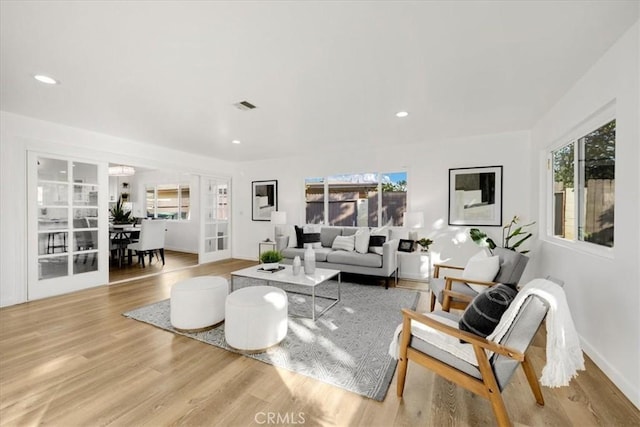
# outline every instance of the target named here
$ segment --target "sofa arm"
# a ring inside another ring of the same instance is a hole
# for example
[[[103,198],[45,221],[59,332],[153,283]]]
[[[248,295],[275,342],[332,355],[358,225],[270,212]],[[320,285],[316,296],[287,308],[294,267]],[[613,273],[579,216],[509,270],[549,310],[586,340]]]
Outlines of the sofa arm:
[[[287,248],[288,244],[289,236],[276,236],[275,240],[276,244],[276,250],[281,251]]]
[[[382,268],[385,276],[389,276],[395,272],[397,268],[397,256],[398,240],[394,239],[388,241],[383,244],[383,253]]]

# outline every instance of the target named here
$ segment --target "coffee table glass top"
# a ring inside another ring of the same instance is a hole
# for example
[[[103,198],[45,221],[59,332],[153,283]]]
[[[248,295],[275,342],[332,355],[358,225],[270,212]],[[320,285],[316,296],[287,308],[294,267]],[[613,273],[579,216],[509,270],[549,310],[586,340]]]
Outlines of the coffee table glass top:
[[[263,271],[259,270],[259,266],[254,266],[232,272],[231,275],[241,277],[252,278],[297,285],[314,287],[340,274],[339,270],[316,268],[313,275],[305,275],[302,267],[299,275],[293,275],[292,266],[285,265],[283,270],[272,272]]]

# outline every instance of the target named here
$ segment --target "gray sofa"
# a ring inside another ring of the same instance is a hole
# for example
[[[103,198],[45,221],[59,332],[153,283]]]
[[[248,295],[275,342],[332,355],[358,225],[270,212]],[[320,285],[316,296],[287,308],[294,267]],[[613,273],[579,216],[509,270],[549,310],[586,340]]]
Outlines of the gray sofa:
[[[320,231],[320,239],[321,247],[314,249],[316,260],[316,267],[321,268],[326,268],[339,270],[343,272],[372,276],[382,277],[386,278],[386,288],[393,275],[397,285],[397,254],[398,240],[387,240],[382,246],[382,255],[375,253],[361,253],[354,251],[335,250],[331,247],[336,236],[347,236],[354,235],[359,228],[353,227],[321,226]],[[282,263],[291,264],[296,255],[303,261],[305,248],[288,247],[289,236],[276,236],[276,249],[280,251],[284,258]]]

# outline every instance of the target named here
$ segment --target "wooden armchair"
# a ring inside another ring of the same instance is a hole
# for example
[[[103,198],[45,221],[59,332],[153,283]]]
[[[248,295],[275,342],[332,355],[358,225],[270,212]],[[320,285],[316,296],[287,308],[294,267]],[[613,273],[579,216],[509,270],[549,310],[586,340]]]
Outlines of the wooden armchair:
[[[434,274],[430,284],[430,311],[434,311],[436,299],[441,304],[443,311],[449,311],[451,308],[456,309],[464,309],[478,293],[469,284],[488,286],[492,286],[498,283],[502,283],[515,286],[520,279],[528,261],[526,256],[517,252],[499,247],[496,247],[493,251],[493,255],[498,255],[500,262],[500,268],[496,276],[493,281],[483,281],[451,276],[446,276],[440,279],[440,269],[449,269],[463,271],[464,267],[441,264],[434,264]]]
[[[501,394],[507,385],[518,366],[522,366],[525,375],[538,405],[544,405],[543,395],[535,373],[525,353],[543,320],[549,307],[538,296],[528,296],[501,342],[495,342],[442,323],[432,318],[407,309],[403,310],[403,325],[399,348],[399,359],[397,385],[397,395],[402,398],[409,360],[429,369],[448,380],[472,392],[489,400],[499,426],[510,426],[511,422]],[[464,342],[461,346],[471,345],[477,364],[473,364],[444,350],[421,337],[413,334],[411,328],[411,320],[428,326],[442,333]],[[454,321],[459,318],[452,313],[437,311],[432,315]]]

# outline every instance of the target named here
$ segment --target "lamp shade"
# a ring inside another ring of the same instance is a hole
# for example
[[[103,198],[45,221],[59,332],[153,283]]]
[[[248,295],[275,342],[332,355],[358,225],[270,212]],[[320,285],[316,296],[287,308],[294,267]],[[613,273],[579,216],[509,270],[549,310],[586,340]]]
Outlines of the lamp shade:
[[[422,228],[424,225],[424,216],[422,212],[404,212],[403,223],[405,228]]]
[[[270,222],[274,225],[283,225],[287,223],[287,217],[286,212],[280,211],[272,211],[271,213]]]

